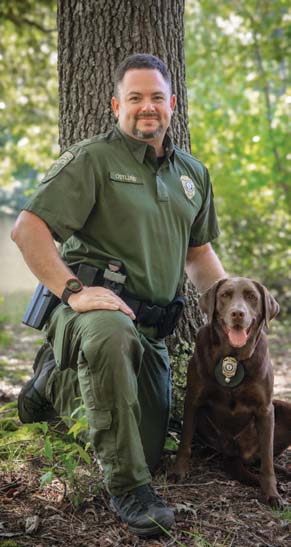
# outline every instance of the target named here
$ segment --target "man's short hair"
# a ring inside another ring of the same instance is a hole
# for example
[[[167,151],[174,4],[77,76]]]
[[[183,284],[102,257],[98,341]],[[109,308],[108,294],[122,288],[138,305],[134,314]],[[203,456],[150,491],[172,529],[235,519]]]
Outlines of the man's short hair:
[[[114,95],[117,97],[119,93],[119,85],[122,81],[126,72],[133,69],[147,69],[158,70],[162,75],[165,81],[168,83],[170,91],[171,93],[171,78],[169,73],[164,63],[157,57],[150,54],[140,53],[131,55],[125,58],[118,66],[115,73],[114,84]]]

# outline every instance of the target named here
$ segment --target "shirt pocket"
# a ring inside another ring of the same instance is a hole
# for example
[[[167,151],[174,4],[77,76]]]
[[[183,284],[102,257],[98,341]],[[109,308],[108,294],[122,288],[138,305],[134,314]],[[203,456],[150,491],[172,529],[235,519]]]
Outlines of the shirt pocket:
[[[140,175],[138,175],[130,173],[125,173],[114,171],[110,171],[109,174],[109,178],[113,183],[128,184],[140,185],[144,185],[144,181]]]

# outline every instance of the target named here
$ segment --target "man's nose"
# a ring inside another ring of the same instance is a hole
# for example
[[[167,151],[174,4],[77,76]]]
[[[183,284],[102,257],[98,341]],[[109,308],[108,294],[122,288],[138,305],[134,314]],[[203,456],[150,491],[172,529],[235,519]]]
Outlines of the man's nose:
[[[142,106],[141,109],[142,111],[147,112],[151,112],[155,111],[155,107],[153,103],[150,101],[145,101]]]

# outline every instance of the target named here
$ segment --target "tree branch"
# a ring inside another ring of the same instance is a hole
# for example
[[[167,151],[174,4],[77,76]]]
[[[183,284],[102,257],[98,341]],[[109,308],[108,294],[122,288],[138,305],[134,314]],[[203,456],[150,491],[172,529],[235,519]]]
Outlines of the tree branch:
[[[0,13],[0,16],[9,20],[14,24],[18,26],[20,26],[24,24],[27,25],[37,28],[39,30],[44,33],[50,33],[57,32],[57,28],[49,29],[42,26],[41,24],[26,17],[17,17],[10,12],[11,13]]]

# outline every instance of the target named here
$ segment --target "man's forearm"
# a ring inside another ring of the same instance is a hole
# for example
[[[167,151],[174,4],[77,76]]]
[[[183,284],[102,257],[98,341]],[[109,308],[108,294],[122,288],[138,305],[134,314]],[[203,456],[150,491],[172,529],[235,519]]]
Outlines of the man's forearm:
[[[50,290],[59,297],[61,296],[65,286],[66,281],[73,276],[71,271],[62,260],[56,247],[50,231],[44,221],[32,213],[23,211],[18,218],[11,234],[12,238],[18,246],[23,256],[26,263],[34,275]]]
[[[191,281],[201,293],[205,291],[218,280],[223,278],[228,277],[219,259],[210,244],[199,247],[190,248],[188,252],[185,269],[188,276]]]

